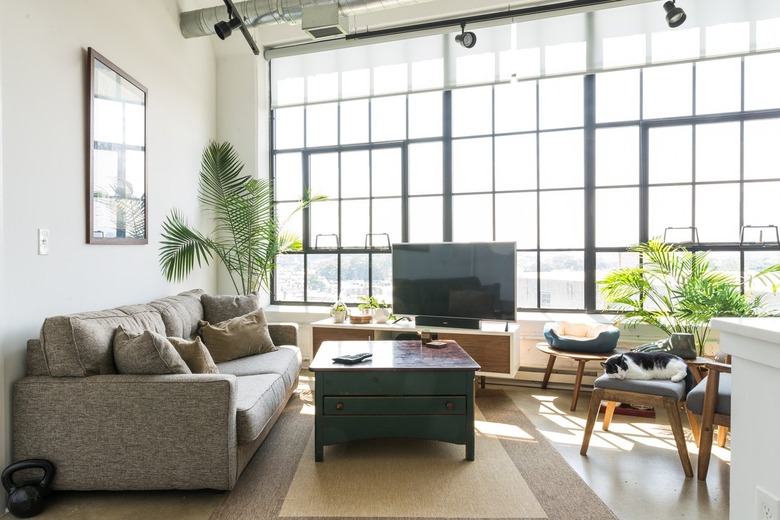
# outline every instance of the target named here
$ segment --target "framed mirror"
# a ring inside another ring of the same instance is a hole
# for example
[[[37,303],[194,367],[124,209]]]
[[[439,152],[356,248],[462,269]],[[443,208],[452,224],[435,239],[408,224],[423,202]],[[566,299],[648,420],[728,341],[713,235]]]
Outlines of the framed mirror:
[[[89,82],[88,115],[89,129],[87,163],[87,244],[148,244],[146,125],[147,89],[92,48],[87,51]]]

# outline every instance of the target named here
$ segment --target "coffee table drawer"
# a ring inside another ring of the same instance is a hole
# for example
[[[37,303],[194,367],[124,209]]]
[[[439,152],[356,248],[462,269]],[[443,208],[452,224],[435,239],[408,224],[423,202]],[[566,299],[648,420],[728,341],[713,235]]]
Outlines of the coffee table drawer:
[[[461,393],[467,385],[473,384],[474,372],[450,372],[410,371],[389,372],[371,371],[360,372],[348,370],[343,372],[321,372],[317,377],[315,385],[315,392],[323,392],[325,396],[389,396],[454,395]]]
[[[372,397],[347,397],[343,396],[335,397],[324,396],[324,415],[464,415],[466,411],[466,398],[462,395],[455,396],[410,396],[386,397],[382,396]]]

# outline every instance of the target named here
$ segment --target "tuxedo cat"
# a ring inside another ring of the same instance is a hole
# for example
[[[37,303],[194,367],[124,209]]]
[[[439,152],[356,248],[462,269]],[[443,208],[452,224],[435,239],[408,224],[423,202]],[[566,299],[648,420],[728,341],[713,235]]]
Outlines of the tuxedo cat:
[[[669,379],[675,382],[686,380],[686,391],[691,389],[694,383],[692,373],[683,359],[675,355],[664,352],[625,352],[627,353],[613,355],[601,364],[609,378],[641,380],[660,379]]]

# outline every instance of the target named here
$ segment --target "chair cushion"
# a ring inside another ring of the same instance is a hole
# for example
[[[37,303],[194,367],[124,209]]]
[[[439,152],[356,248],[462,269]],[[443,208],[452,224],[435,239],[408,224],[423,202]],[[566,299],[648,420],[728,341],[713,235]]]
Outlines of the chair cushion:
[[[543,334],[549,345],[553,348],[560,350],[574,352],[606,353],[615,349],[620,335],[620,330],[610,324],[580,323],[562,321],[558,322],[549,322],[545,324]]]
[[[718,391],[718,397],[716,407],[716,413],[726,415],[731,415],[731,374],[727,373],[722,373],[719,378]],[[689,410],[694,413],[700,415],[702,414],[704,397],[707,381],[706,376],[700,383],[689,392],[686,398],[686,404]]]
[[[644,380],[622,379],[611,378],[605,374],[594,380],[594,387],[599,388],[662,396],[675,398],[677,400],[681,400],[685,395],[685,381],[674,382],[670,380]]]

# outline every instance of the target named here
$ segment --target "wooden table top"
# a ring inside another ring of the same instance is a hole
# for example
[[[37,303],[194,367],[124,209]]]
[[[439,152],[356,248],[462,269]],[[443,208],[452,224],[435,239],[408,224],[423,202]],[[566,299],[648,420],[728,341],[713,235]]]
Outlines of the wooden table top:
[[[448,346],[441,348],[430,348],[417,341],[323,341],[309,367],[312,372],[323,371],[428,371],[432,370],[451,371],[478,371],[481,367],[453,340],[444,340]],[[335,363],[331,360],[337,356],[363,353],[368,351],[374,355],[361,363],[349,365]]]
[[[541,342],[536,345],[537,349],[543,352],[554,356],[567,358],[576,360],[591,361],[603,361],[613,355],[628,352],[624,349],[618,348],[612,351],[600,353],[569,351],[565,351],[552,348],[549,344]]]

